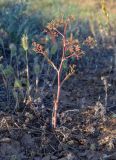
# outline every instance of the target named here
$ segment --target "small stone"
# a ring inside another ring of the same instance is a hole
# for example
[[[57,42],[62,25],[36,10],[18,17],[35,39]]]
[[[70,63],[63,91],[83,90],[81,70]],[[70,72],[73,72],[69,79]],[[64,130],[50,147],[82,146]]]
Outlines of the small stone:
[[[42,160],[42,158],[40,157],[34,157],[34,160]]]
[[[53,160],[57,160],[59,158],[55,156],[51,156],[51,159]]]
[[[68,160],[67,157],[62,158],[58,159],[59,160]]]
[[[30,134],[26,134],[26,132],[21,139],[21,143],[25,146],[28,147],[33,147],[34,145],[34,140]]]
[[[50,160],[51,158],[51,156],[49,155],[44,157],[43,156],[42,160]]]

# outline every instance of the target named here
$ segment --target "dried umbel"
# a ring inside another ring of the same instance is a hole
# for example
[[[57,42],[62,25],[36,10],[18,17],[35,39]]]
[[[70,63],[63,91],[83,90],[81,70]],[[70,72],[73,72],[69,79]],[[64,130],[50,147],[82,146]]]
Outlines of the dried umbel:
[[[63,34],[57,30],[62,27],[64,28],[64,34],[65,34],[67,27],[71,22],[75,20],[74,16],[69,16],[68,18],[64,19],[63,16],[61,17],[56,19],[47,24],[47,25],[44,31],[52,37],[52,39],[53,39],[59,36],[59,34],[63,36]]]
[[[71,22],[75,20],[74,16],[70,16],[66,19],[65,19],[62,17],[58,18],[54,20],[49,23],[48,24],[46,27],[49,31],[52,31],[59,28],[60,27],[70,24]]]
[[[86,39],[83,43],[91,48],[94,48],[97,44],[94,38],[90,36],[86,38]]]
[[[43,46],[35,42],[32,43],[32,44],[34,48],[32,49],[37,53],[39,53],[45,55],[43,54],[47,54],[46,53]]]
[[[84,53],[81,49],[79,42],[77,39],[74,39],[72,34],[71,32],[70,38],[66,40],[66,51],[69,51],[70,57],[72,55],[78,58],[79,57],[81,57]]]

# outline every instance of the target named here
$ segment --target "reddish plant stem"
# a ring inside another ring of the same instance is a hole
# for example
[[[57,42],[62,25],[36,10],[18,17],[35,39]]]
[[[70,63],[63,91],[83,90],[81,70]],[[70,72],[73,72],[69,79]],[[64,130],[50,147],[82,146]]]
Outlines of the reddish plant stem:
[[[57,74],[58,78],[58,83],[57,94],[56,98],[54,102],[54,106],[53,119],[53,127],[56,128],[57,120],[57,114],[59,102],[60,93],[61,89],[60,82],[60,74],[58,70],[58,76]]]
[[[63,58],[62,58],[59,69],[57,73],[57,84],[58,82],[57,94],[56,98],[54,102],[54,106],[53,119],[52,124],[53,122],[53,127],[56,128],[57,120],[57,114],[59,102],[60,95],[61,89],[61,76],[63,61],[64,61]]]
[[[65,57],[66,43],[66,27],[68,26],[65,26],[64,33],[63,37],[62,35],[63,39],[63,51],[61,61],[59,68],[57,72],[57,84],[58,82],[57,94],[56,98],[54,102],[54,108],[52,120],[52,124],[54,128],[56,128],[57,122],[57,115],[59,103],[60,94],[61,90],[61,77],[63,62],[65,61]]]
[[[65,58],[66,61],[68,59],[75,56],[76,58],[76,54],[73,53],[73,54],[66,57]]]

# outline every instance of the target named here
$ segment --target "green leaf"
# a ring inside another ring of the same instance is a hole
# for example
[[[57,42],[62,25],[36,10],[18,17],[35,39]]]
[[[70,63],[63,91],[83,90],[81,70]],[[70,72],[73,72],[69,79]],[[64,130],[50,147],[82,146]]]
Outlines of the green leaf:
[[[53,56],[56,52],[58,48],[57,44],[54,44],[51,49],[51,53]]]
[[[47,43],[50,39],[49,36],[46,36],[45,39]]]
[[[74,63],[75,61],[75,57],[71,57],[71,62]]]
[[[17,79],[15,79],[14,86],[15,90],[16,88],[21,89],[22,87],[21,81]]]
[[[67,56],[71,53],[70,52],[68,49],[65,53],[65,56]]]
[[[63,69],[66,70],[67,70],[67,61],[64,61],[63,65]]]
[[[115,118],[116,118],[116,114],[113,114],[112,117]]]
[[[40,70],[40,65],[39,64],[35,64],[34,69],[35,74],[39,74]]]
[[[11,76],[14,72],[14,71],[11,65],[8,65],[3,71],[6,77],[7,77]]]
[[[12,42],[9,46],[11,53],[11,57],[16,56],[16,45],[13,43]]]
[[[0,38],[0,44],[3,46],[4,43],[2,38]]]
[[[3,64],[0,64],[0,71],[2,71],[4,67]]]

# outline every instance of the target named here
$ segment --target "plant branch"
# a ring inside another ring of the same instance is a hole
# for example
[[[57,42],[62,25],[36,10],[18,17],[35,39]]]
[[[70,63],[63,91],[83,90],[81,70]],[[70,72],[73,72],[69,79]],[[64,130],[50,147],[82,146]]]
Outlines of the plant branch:
[[[58,70],[55,64],[51,61],[47,55],[44,55],[50,65],[58,72]]]
[[[74,73],[73,71],[72,73],[68,73],[62,81],[61,84],[61,88],[62,86],[66,80],[68,80]]]
[[[59,30],[55,28],[54,30],[60,35],[64,38],[64,36]]]
[[[72,57],[76,56],[76,54],[74,53],[70,55],[66,57],[65,56],[65,60],[66,60]]]

